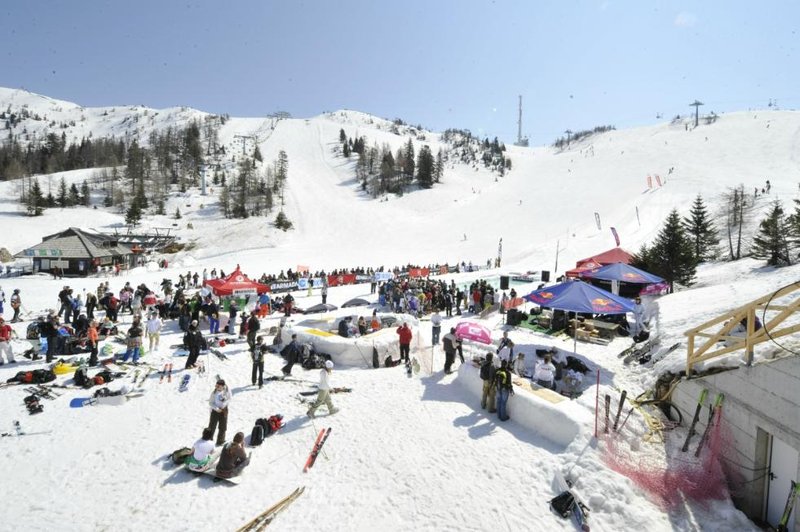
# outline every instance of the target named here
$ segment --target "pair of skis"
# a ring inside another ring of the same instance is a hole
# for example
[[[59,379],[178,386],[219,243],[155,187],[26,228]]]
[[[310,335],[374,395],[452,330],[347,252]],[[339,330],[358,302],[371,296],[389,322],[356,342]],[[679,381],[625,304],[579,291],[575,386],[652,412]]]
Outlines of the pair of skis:
[[[163,382],[165,377],[167,378],[167,382],[171,382],[172,373],[173,365],[172,363],[166,363],[161,371],[161,375],[159,380],[159,384]]]
[[[330,427],[326,429],[321,429],[317,437],[310,453],[304,467],[303,472],[307,472],[314,464],[323,446],[330,434],[331,429]]]
[[[718,393],[714,402],[713,407],[709,413],[708,421],[702,435],[695,452],[695,457],[699,457],[703,447],[708,440],[712,429],[715,425],[719,423],[719,418],[721,414],[722,403],[724,399],[724,394]],[[682,452],[687,452],[692,438],[696,432],[696,428],[706,398],[708,393],[708,389],[703,389],[700,395],[694,416],[685,441],[681,449]]]
[[[259,532],[268,526],[274,520],[276,516],[304,493],[305,486],[297,488],[287,496],[283,498],[237,530],[237,532]]]

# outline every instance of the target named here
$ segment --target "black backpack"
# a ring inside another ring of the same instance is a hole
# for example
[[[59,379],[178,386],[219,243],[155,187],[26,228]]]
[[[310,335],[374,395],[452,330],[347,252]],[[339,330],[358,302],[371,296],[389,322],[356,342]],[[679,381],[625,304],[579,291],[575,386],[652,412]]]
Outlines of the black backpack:
[[[264,439],[264,427],[258,422],[262,420],[260,418],[254,426],[251,433],[250,440],[250,446],[258,446],[262,444]]]
[[[82,367],[79,367],[74,374],[74,384],[77,386],[86,388],[90,387],[94,384],[92,380],[88,377],[86,368]]]
[[[28,325],[26,332],[26,339],[30,340],[33,339],[40,339],[40,331],[38,322],[33,322]]]
[[[480,376],[481,380],[486,381],[491,379],[491,367],[492,367],[491,363],[487,362],[486,362],[481,366],[480,371]]]

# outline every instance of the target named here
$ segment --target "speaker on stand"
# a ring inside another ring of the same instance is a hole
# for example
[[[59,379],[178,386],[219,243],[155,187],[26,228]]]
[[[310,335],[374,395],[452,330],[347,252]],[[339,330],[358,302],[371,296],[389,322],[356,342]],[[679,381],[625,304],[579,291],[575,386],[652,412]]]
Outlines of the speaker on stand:
[[[541,281],[544,282],[549,282],[550,280],[550,271],[544,270],[542,271],[541,272]]]
[[[500,278],[500,289],[503,290],[508,290],[509,288],[510,282],[510,278],[509,276],[501,275]]]

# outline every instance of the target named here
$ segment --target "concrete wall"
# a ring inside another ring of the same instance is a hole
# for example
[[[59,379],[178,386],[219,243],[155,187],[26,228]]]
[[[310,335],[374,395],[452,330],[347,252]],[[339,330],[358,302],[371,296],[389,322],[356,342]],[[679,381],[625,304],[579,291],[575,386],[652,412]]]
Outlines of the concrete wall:
[[[800,450],[800,356],[790,356],[711,375],[682,381],[673,392],[672,402],[683,412],[686,426],[690,423],[702,388],[709,389],[707,404],[713,401],[717,393],[724,393],[723,418],[731,433],[733,449],[728,450],[726,457],[729,461],[725,465],[734,469],[743,484],[733,496],[735,504],[752,519],[759,521],[764,517],[765,505],[765,495],[768,479],[764,477],[768,458],[769,434],[780,439],[795,449]],[[794,528],[790,525],[789,530],[800,532],[800,511],[795,511]],[[696,432],[702,434],[707,417],[703,412]],[[800,479],[800,468],[794,472],[794,479]],[[733,462],[744,467],[731,466]]]

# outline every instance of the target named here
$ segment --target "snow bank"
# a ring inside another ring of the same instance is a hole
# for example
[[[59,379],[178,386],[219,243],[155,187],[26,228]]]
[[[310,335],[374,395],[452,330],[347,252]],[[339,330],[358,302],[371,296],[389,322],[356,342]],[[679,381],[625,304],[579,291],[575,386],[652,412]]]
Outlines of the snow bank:
[[[576,403],[566,398],[562,401],[555,404],[541,398],[518,386],[514,387],[515,394],[510,397],[507,404],[509,416],[520,425],[556,444],[565,450],[581,432],[581,426],[588,426],[592,419],[590,414]],[[483,384],[479,374],[479,369],[468,363],[459,365],[457,381],[480,400]]]

